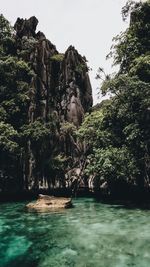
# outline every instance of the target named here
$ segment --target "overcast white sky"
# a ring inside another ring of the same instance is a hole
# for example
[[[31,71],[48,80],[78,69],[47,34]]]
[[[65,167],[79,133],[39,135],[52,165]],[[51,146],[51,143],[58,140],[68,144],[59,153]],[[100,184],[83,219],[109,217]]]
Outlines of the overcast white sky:
[[[33,15],[37,17],[39,21],[38,30],[43,31],[47,38],[56,45],[58,51],[63,53],[67,49],[69,45],[74,45],[78,51],[88,59],[88,64],[92,69],[90,76],[93,89],[94,103],[98,102],[96,94],[97,90],[96,89],[99,85],[99,81],[95,79],[96,74],[98,67],[103,67],[107,73],[112,72],[111,67],[111,62],[105,60],[106,55],[109,53],[112,42],[112,38],[117,35],[121,31],[123,31],[127,28],[128,24],[122,21],[121,13],[121,9],[125,4],[127,0],[42,0],[0,0],[1,8],[1,12],[13,25],[18,17],[27,18]]]

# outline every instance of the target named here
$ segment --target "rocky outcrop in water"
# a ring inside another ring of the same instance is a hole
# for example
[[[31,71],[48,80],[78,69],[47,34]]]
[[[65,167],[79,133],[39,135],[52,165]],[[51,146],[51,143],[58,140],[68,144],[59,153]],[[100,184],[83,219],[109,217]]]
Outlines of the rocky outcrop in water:
[[[29,210],[44,211],[51,211],[63,209],[70,208],[72,207],[72,203],[71,198],[57,197],[50,196],[46,195],[39,195],[37,200],[36,202],[32,202],[26,205],[26,206]]]

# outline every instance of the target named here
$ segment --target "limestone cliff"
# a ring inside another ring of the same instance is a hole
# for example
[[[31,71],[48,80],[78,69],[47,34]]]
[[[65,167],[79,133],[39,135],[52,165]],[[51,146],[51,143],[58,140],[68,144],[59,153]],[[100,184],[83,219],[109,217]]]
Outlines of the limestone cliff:
[[[23,161],[23,171],[24,189],[29,189],[48,188],[52,186],[66,186],[66,172],[68,172],[75,167],[79,167],[79,149],[77,144],[70,131],[71,127],[79,127],[83,119],[85,112],[88,112],[92,105],[92,91],[88,73],[88,69],[85,57],[82,57],[74,47],[70,46],[64,54],[58,52],[55,46],[48,40],[42,32],[36,32],[36,29],[38,22],[37,18],[33,17],[29,19],[22,19],[18,18],[14,26],[15,32],[15,38],[17,54],[24,60],[29,63],[34,73],[30,86],[29,94],[30,100],[28,112],[28,124],[33,123],[38,120],[42,121],[43,124],[49,123],[51,118],[51,120],[55,121],[55,133],[49,135],[48,139],[43,141],[45,145],[43,152],[43,143],[35,147],[34,143],[29,139],[26,145]],[[48,156],[51,160],[52,153],[56,156],[61,154],[68,159],[72,163],[67,163],[66,168],[63,173],[59,171],[50,171],[45,166]]]

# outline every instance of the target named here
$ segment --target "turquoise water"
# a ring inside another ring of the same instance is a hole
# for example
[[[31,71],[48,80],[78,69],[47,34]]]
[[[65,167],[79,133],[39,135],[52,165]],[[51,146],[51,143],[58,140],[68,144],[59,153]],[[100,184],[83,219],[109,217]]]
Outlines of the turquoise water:
[[[128,267],[126,266],[146,267],[150,267],[150,211],[146,211],[137,209],[125,209],[115,206],[97,203],[91,199],[78,199],[74,201],[74,208],[55,213],[35,213],[27,212],[24,208],[25,203],[0,204],[0,267],[89,267]]]

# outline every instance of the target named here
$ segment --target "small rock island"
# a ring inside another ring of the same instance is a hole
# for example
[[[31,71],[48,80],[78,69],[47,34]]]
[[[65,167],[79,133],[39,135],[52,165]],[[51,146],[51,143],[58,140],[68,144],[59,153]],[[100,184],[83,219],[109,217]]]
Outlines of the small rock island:
[[[63,209],[70,208],[72,207],[72,203],[71,198],[57,197],[45,195],[40,194],[36,202],[32,202],[26,205],[27,208],[31,210],[37,210],[43,211],[48,210],[48,211],[52,210]]]

